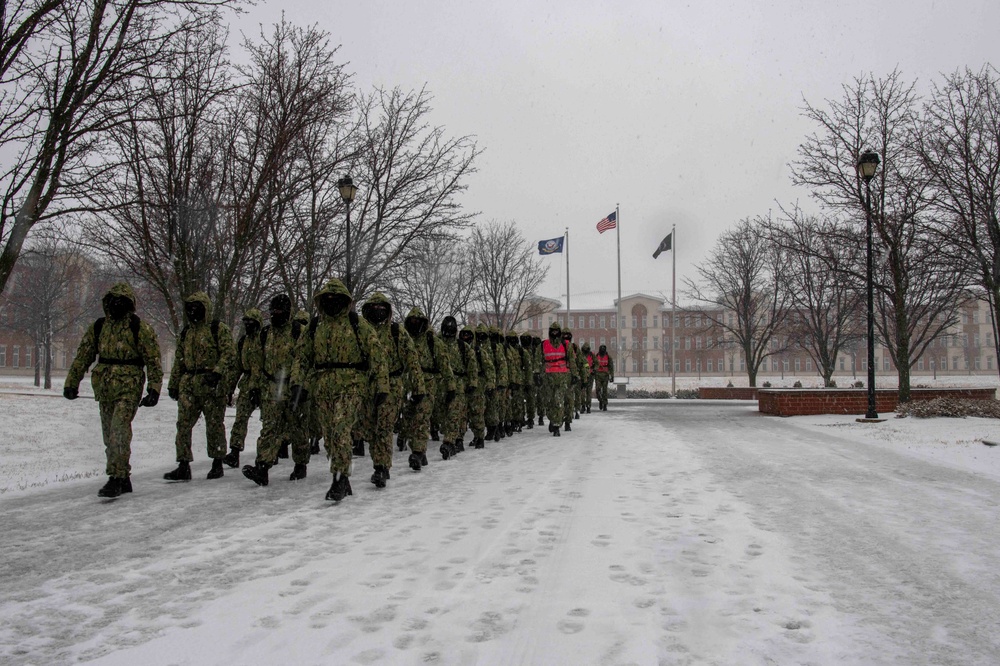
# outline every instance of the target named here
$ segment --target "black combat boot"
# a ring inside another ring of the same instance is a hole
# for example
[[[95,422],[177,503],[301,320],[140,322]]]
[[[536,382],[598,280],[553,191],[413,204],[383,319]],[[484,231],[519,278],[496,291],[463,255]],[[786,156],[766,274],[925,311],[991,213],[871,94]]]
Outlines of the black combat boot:
[[[253,481],[259,486],[267,486],[269,482],[268,475],[268,470],[269,466],[264,463],[258,461],[254,466],[246,465],[242,467],[242,472],[245,477]]]
[[[123,494],[121,480],[116,477],[109,477],[107,482],[98,492],[99,497],[110,498],[115,498]]]
[[[477,438],[473,440],[473,445],[475,449],[484,449],[485,447],[485,442],[483,438]]]
[[[485,437],[487,440],[491,440],[494,438],[495,426],[487,426],[486,429],[486,433]]]
[[[454,444],[454,446],[457,452],[464,452],[465,448],[464,443],[462,438],[459,438]]]
[[[215,458],[213,461],[212,466],[206,478],[210,480],[221,478],[224,476],[223,458]]]
[[[523,426],[527,429],[533,429],[534,425],[534,421],[532,418],[528,418]]]
[[[440,449],[439,448],[443,460],[447,460],[453,456],[454,454],[451,443],[446,441],[441,444]]]
[[[191,481],[191,473],[190,466],[188,461],[179,461],[176,469],[163,475],[163,479],[170,481]]]
[[[544,425],[544,420],[542,415],[539,415],[538,418],[538,425],[540,426]]]
[[[375,466],[371,481],[376,487],[381,489],[386,487],[386,480],[388,477],[388,470],[383,466]]]
[[[589,414],[591,413],[591,406],[589,405],[587,405],[586,409],[586,413]]]
[[[350,484],[348,476],[342,473],[338,473],[326,495],[326,499],[335,502],[339,502],[347,496],[353,494]]]
[[[405,451],[407,447],[406,443],[406,439],[401,436],[397,436],[397,447],[400,452]]]
[[[225,464],[231,468],[235,468],[239,466],[240,458],[240,451],[236,449],[230,449],[229,453],[226,454],[222,459]]]
[[[310,453],[313,455],[318,455],[320,451],[319,442],[320,437],[311,437],[310,440]]]
[[[121,483],[121,490],[123,494],[133,492],[130,476],[125,477],[120,479]]]
[[[428,465],[428,460],[426,455],[426,451],[418,453],[418,454],[421,466],[423,467]]]
[[[307,464],[295,463],[293,470],[289,478],[290,481],[296,481],[305,479],[307,475]]]
[[[434,441],[440,441],[439,438],[439,431],[435,429],[431,429],[430,433],[431,435],[431,440]]]
[[[287,441],[283,441],[280,446],[277,457],[280,459],[285,459],[289,458],[289,444]]]
[[[421,469],[420,455],[414,452],[409,455],[408,461],[409,465],[413,471],[419,472]]]
[[[570,432],[572,430],[571,427],[571,420],[567,419],[564,423],[564,428],[566,432]]]
[[[353,452],[352,450],[353,457],[364,457],[365,453],[364,448],[364,440],[359,439],[357,440],[353,440]]]

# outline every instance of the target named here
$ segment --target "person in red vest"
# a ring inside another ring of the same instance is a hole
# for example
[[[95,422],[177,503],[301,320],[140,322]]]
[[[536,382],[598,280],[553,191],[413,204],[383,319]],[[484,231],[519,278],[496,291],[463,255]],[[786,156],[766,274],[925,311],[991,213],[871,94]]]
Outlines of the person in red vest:
[[[560,428],[564,418],[564,408],[565,396],[570,389],[570,381],[571,375],[569,363],[568,343],[563,340],[562,331],[558,322],[553,322],[550,326],[548,332],[548,338],[542,342],[542,349],[544,376],[544,401],[547,407],[549,422],[549,431],[556,437],[560,436]]]
[[[599,410],[607,411],[608,397],[608,383],[614,381],[614,360],[608,355],[606,345],[601,344],[599,348],[597,355],[595,356],[593,369],[597,387],[596,393],[599,404]]]

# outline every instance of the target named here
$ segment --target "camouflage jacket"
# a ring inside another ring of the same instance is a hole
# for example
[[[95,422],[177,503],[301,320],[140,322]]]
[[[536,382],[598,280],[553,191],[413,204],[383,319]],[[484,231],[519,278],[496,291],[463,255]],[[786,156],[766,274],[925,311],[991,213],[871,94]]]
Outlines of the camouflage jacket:
[[[466,343],[456,338],[446,338],[439,338],[449,359],[456,381],[456,391],[463,391],[470,387],[474,389],[478,387],[479,381],[479,372],[476,354]]]
[[[244,331],[236,343],[237,350],[235,375],[234,382],[241,392],[262,387],[263,383],[262,367],[263,359],[260,333],[249,335]],[[261,328],[263,325],[263,318],[261,312],[255,308],[251,308],[244,315],[244,319],[253,319]]]
[[[169,388],[179,390],[187,378],[214,372],[222,376],[225,387],[231,386],[236,374],[236,346],[229,328],[225,323],[212,321],[212,304],[205,292],[197,292],[185,299],[185,303],[196,301],[203,303],[206,313],[203,321],[185,326],[180,334],[169,381]]]

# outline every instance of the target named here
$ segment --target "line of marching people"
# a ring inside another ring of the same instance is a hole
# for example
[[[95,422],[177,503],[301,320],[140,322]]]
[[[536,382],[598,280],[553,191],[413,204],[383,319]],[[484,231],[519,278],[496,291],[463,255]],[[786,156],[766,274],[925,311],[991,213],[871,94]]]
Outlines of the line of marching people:
[[[323,441],[333,479],[325,498],[337,502],[352,494],[350,479],[354,457],[362,456],[367,441],[373,468],[371,483],[384,489],[392,466],[394,435],[400,451],[409,450],[408,465],[416,473],[426,466],[428,442],[441,442],[438,450],[445,461],[465,450],[465,435],[471,430],[470,447],[483,449],[487,440],[497,442],[547,420],[550,433],[557,437],[571,429],[572,420],[591,410],[591,395],[596,385],[599,410],[607,410],[607,384],[614,379],[614,365],[603,344],[595,355],[586,343],[580,349],[572,340],[572,333],[553,322],[545,339],[480,325],[460,329],[454,316],[445,317],[437,334],[418,307],[410,311],[401,323],[394,322],[392,307],[387,297],[377,292],[355,313],[352,296],[340,280],[331,280],[315,294],[313,318],[301,310],[293,316],[291,297],[281,293],[269,300],[267,323],[258,308],[244,313],[242,335],[235,341],[227,325],[211,318],[211,302],[203,292],[185,299],[185,325],[180,334],[167,392],[178,404],[176,448],[177,468],[163,475],[167,481],[191,480],[191,432],[200,416],[206,419],[207,453],[213,462],[207,479],[222,478],[225,466],[239,467],[251,414],[260,409],[262,426],[253,463],[242,466],[242,474],[261,487],[270,484],[270,471],[289,451],[294,465],[289,480],[305,479],[311,457]],[[132,420],[139,406],[156,406],[162,381],[158,345],[153,329],[135,315],[135,295],[123,282],[104,296],[105,316],[87,329],[65,383],[64,396],[75,400],[80,381],[91,365],[95,397],[100,404],[109,480],[98,495],[111,498],[132,491],[129,464]],[[227,453],[224,420],[226,404],[235,401],[236,416]]]

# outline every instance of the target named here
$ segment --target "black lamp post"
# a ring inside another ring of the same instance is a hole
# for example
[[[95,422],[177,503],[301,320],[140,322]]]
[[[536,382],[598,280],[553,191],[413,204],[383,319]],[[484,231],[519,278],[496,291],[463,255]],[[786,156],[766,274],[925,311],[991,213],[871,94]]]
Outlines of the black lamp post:
[[[859,158],[857,165],[858,172],[865,182],[866,195],[865,204],[867,227],[867,336],[868,370],[867,405],[866,419],[878,419],[875,392],[874,330],[873,293],[873,240],[870,183],[879,165],[879,157],[877,153],[870,151],[865,151]]]
[[[353,293],[352,266],[351,225],[350,214],[351,204],[356,194],[357,188],[348,174],[338,180],[337,185],[343,201],[345,203],[347,224],[346,229],[346,274],[345,285],[349,292]]]

